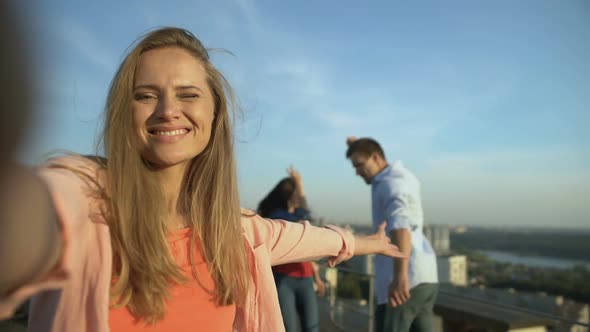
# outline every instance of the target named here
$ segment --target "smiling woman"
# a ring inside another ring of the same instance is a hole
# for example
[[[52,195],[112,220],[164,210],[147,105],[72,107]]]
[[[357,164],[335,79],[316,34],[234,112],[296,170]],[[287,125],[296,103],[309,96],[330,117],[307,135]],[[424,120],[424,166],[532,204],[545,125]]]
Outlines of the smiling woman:
[[[270,265],[329,257],[332,265],[356,255],[376,253],[394,257],[403,257],[382,230],[372,236],[357,237],[336,227],[319,228],[309,225],[261,218],[252,212],[240,209],[235,167],[231,118],[233,99],[231,87],[210,61],[206,50],[195,36],[183,29],[163,28],[147,34],[131,49],[113,78],[107,99],[105,128],[102,136],[106,158],[73,155],[51,160],[34,172],[20,167],[1,175],[12,181],[2,183],[0,199],[0,245],[0,264],[4,272],[0,276],[0,319],[9,317],[21,302],[32,296],[29,331],[140,331],[150,325],[151,331],[279,331],[284,330]],[[31,239],[30,229],[35,229],[33,245],[27,245]]]
[[[203,65],[199,62],[186,50],[179,48],[165,48],[147,51],[141,56],[137,67],[133,91],[134,95],[131,108],[133,115],[135,129],[138,135],[140,148],[144,151],[144,156],[151,164],[161,166],[169,166],[176,165],[183,173],[189,161],[201,153],[209,143],[214,116],[215,101],[207,80],[207,74]]]

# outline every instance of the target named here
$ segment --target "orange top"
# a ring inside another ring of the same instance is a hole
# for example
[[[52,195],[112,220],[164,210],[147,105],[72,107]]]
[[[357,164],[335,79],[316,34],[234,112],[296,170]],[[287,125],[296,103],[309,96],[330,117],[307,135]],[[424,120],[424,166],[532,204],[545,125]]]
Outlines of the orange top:
[[[189,247],[193,229],[185,229],[171,234],[169,238],[170,246],[177,262],[189,280],[186,284],[171,286],[170,297],[166,305],[166,313],[165,318],[153,325],[146,325],[144,321],[135,322],[133,317],[125,307],[109,310],[109,326],[111,332],[158,331],[220,331],[227,332],[232,330],[236,310],[235,305],[223,306],[217,306],[212,297],[203,287],[209,290],[214,290],[214,284],[201,251],[198,242],[195,251],[196,270],[203,286],[193,276],[190,264]]]

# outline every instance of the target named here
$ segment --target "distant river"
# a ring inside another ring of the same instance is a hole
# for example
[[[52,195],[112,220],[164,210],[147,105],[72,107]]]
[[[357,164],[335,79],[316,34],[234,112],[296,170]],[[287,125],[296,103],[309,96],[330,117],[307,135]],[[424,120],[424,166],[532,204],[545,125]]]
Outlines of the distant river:
[[[589,269],[590,269],[590,261],[574,260],[557,258],[538,256],[532,256],[520,255],[508,252],[484,250],[478,250],[478,252],[486,255],[491,259],[500,262],[516,264],[521,264],[532,267],[538,267],[555,268],[568,269],[577,265],[582,265]]]

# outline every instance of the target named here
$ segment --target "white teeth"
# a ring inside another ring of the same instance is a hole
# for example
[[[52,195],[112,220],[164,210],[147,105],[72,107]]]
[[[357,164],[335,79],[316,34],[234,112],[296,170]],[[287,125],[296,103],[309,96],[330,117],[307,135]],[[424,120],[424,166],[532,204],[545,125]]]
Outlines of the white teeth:
[[[166,131],[155,131],[154,134],[160,136],[173,136],[185,134],[188,131],[185,129],[178,129],[180,130]]]

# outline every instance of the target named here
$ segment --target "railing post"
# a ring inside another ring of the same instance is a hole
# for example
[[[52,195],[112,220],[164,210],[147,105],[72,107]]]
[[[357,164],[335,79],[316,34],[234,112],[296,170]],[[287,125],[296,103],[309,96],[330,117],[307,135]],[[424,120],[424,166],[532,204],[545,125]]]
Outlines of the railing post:
[[[374,289],[374,284],[375,278],[372,277],[368,279],[370,280],[369,284],[369,295],[368,299],[369,309],[369,317],[368,328],[368,332],[374,332],[374,327],[375,317],[374,319],[375,311]]]
[[[325,276],[326,280],[330,286],[329,299],[328,297],[329,307],[329,311],[331,319],[333,322],[336,320],[335,313],[335,306],[337,294],[338,280],[338,268],[333,268],[327,267],[325,271]]]

